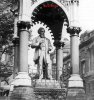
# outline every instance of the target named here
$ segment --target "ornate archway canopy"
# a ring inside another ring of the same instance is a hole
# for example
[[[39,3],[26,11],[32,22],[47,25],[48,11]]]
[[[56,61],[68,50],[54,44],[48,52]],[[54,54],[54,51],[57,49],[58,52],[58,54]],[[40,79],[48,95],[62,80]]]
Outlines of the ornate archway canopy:
[[[61,36],[62,30],[64,20],[65,18],[68,23],[68,19],[66,14],[62,8],[58,5],[55,3],[51,1],[47,1],[43,3],[42,3],[35,8],[32,14],[32,21],[33,23],[36,22],[40,21],[44,23],[49,27],[51,28],[49,29],[51,29],[54,36],[55,41],[56,40],[60,40]]]

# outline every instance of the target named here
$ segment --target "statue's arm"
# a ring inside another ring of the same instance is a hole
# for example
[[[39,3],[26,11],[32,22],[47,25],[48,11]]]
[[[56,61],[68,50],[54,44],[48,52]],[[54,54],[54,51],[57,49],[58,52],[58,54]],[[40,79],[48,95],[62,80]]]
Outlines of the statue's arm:
[[[37,40],[37,38],[33,39],[33,40],[31,44],[31,48],[36,48],[40,46],[40,44]]]
[[[50,40],[48,40],[48,52],[52,50],[53,48],[51,44]]]

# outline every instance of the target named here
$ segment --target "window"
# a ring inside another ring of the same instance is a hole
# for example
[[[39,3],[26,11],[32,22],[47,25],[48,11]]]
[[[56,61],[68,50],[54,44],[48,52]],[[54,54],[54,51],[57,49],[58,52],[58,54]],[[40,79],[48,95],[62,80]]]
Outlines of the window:
[[[82,62],[81,60],[81,66],[82,72],[81,70],[82,74],[85,74],[86,70],[86,66],[85,61],[84,59]]]
[[[89,71],[90,71],[94,70],[94,46],[93,46],[89,48],[89,60],[88,58],[89,62]]]

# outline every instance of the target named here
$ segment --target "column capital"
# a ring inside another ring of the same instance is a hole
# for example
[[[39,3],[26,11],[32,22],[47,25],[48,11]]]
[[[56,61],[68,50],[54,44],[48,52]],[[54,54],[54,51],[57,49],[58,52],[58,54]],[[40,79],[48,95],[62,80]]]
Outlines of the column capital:
[[[80,31],[81,33],[81,28],[80,27],[76,27],[72,26],[67,28],[67,32],[70,33],[71,36],[78,35],[79,35]]]
[[[79,0],[71,0],[72,5],[73,3],[77,3],[78,6],[79,4]]]
[[[23,30],[21,29],[26,30],[30,29],[31,25],[30,26],[30,22],[20,21],[18,21],[17,24],[18,29]]]
[[[19,45],[19,37],[15,37],[12,42],[13,42],[14,46],[17,45]]]
[[[59,40],[55,40],[54,45],[55,46],[58,48],[60,48],[64,47],[65,44],[63,44],[65,43]]]

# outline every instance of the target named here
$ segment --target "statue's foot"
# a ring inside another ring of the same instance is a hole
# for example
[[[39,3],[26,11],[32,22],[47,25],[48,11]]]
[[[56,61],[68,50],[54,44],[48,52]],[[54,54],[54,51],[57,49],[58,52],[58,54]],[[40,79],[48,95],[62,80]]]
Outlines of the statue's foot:
[[[44,77],[41,79],[46,79],[50,80],[50,78],[48,77]]]
[[[39,77],[40,81],[43,77],[43,75],[42,75]]]
[[[50,78],[48,76],[46,79],[50,80]]]
[[[47,77],[51,80],[53,80],[52,76],[50,75]]]

